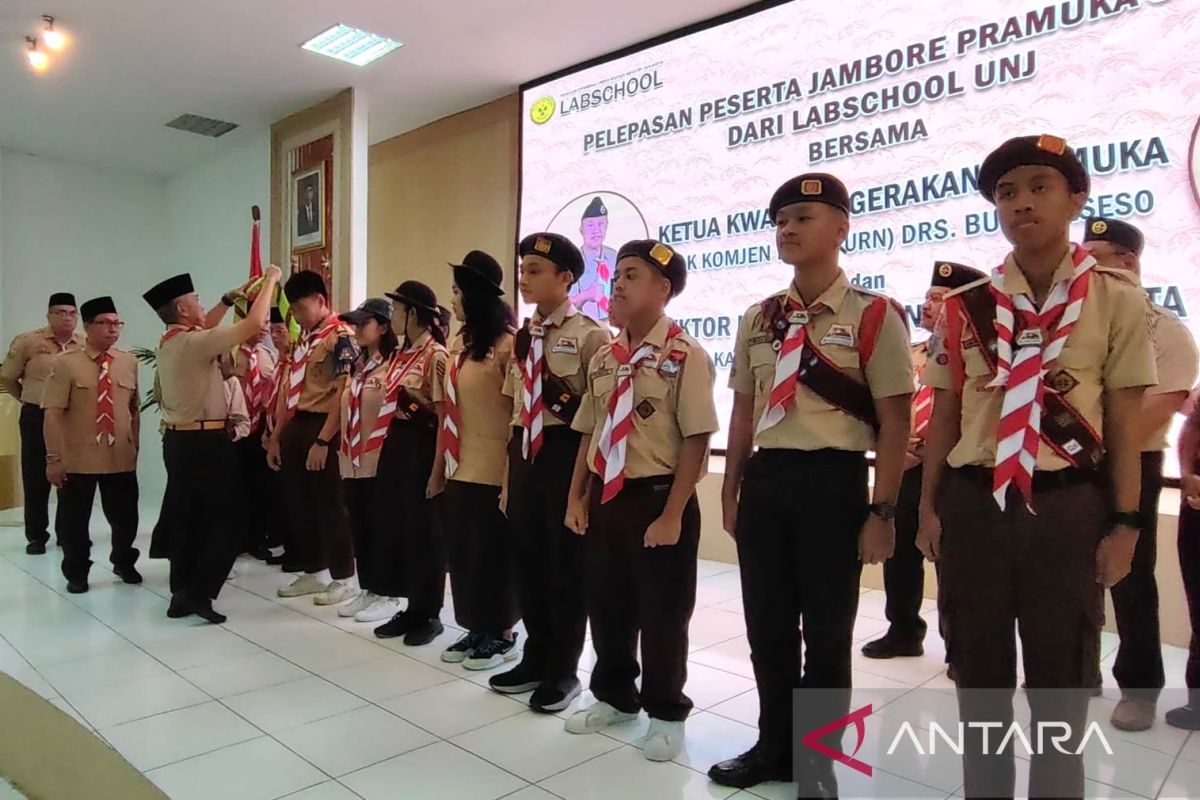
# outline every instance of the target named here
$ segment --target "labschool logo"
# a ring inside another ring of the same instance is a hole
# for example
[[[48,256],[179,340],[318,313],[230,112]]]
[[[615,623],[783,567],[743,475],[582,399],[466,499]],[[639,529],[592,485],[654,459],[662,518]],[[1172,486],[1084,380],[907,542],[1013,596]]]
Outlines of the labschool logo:
[[[535,101],[531,108],[530,113],[531,120],[538,125],[542,125],[549,121],[553,116],[556,110],[556,100],[551,96],[545,96]]]

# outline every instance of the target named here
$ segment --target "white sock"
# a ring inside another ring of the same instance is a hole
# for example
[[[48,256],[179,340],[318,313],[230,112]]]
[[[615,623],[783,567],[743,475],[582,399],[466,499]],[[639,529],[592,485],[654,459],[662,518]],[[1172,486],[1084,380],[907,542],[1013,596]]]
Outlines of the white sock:
[[[325,569],[316,573],[309,573],[316,578],[318,582],[324,585],[329,585],[332,581],[331,573],[329,569]]]
[[[268,552],[275,557],[281,556],[283,554],[284,550],[283,546],[274,547],[268,548]]]

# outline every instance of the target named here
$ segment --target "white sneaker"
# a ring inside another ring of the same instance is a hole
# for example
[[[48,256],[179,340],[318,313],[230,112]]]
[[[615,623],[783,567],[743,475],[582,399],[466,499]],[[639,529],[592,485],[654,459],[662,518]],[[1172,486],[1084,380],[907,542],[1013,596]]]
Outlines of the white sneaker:
[[[684,741],[684,721],[667,721],[651,718],[648,732],[643,743],[643,756],[648,760],[659,762],[671,761],[681,754]]]
[[[371,623],[391,619],[400,609],[399,599],[375,595],[372,602],[365,606],[354,615],[355,621],[362,623]]]
[[[361,593],[360,588],[356,585],[341,581],[335,580],[327,587],[326,591],[315,595],[313,599],[314,604],[321,606],[337,605],[358,597]]]
[[[567,720],[564,727],[567,732],[575,734],[583,734],[594,733],[613,725],[635,720],[638,715],[620,711],[607,703],[600,701],[571,715]]]
[[[340,608],[337,613],[339,617],[348,618],[357,616],[355,615],[373,603],[379,597],[368,591],[363,591],[355,601]]]
[[[329,587],[319,581],[316,575],[310,574],[303,574],[290,584],[277,590],[277,596],[283,598],[291,598],[322,593],[326,591]]]

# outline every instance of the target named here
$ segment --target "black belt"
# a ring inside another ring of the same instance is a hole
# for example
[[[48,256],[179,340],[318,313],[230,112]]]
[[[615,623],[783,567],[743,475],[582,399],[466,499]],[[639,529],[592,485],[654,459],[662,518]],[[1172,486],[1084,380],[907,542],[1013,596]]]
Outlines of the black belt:
[[[1059,470],[1051,471],[1034,471],[1032,482],[1034,492],[1068,488],[1085,484],[1102,484],[1103,474],[1097,470],[1070,467]],[[950,472],[972,482],[993,488],[994,468],[973,465],[954,468],[950,468]]]

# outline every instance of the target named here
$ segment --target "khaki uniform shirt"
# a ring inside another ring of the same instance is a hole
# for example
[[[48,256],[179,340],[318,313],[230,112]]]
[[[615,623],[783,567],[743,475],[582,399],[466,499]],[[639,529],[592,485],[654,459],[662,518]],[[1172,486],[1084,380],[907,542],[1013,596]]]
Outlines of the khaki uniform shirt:
[[[49,326],[16,336],[0,369],[0,391],[10,394],[23,403],[40,405],[45,383],[52,373],[54,357],[62,353],[82,350],[85,340],[82,334],[75,333],[70,341],[62,346],[56,341]]]
[[[424,355],[418,357],[422,359],[421,363],[413,365],[402,377],[400,384],[413,399],[426,405],[434,405],[443,402],[445,397],[445,383],[449,357],[446,347],[433,340],[431,334],[426,332],[411,345],[407,352],[424,350]],[[400,409],[397,413],[403,416],[404,409]]]
[[[498,486],[502,485],[507,461],[507,444],[511,434],[512,398],[505,396],[502,390],[513,358],[514,336],[506,332],[499,339],[483,361],[475,361],[466,356],[462,336],[456,336],[450,348],[450,359],[461,362],[458,375],[457,402],[461,417],[459,466],[450,479],[457,481]]]
[[[343,323],[312,345],[309,354],[297,409],[301,412],[328,413],[337,407],[358,353],[352,329]]]
[[[1147,396],[1190,391],[1196,383],[1200,362],[1200,354],[1189,330],[1173,312],[1156,305],[1152,305],[1151,316],[1151,329],[1158,383],[1145,391]],[[1159,451],[1168,447],[1169,421],[1152,435],[1145,448],[1146,452]]]
[[[1150,304],[1146,295],[1126,272],[1095,266],[1089,280],[1089,290],[1079,318],[1058,359],[1046,367],[1046,390],[1065,389],[1065,399],[1098,432],[1103,433],[1103,391],[1151,386],[1157,382],[1148,318]],[[960,436],[946,460],[953,469],[967,465],[995,466],[996,441],[1004,391],[987,387],[994,377],[964,318],[962,339],[955,343],[939,337],[937,352],[926,367],[925,382],[937,389],[954,391],[961,394]],[[1032,293],[1026,279],[1010,254],[1006,260],[1004,288],[1007,293]],[[1071,466],[1042,441],[1035,468],[1046,472]],[[1054,283],[1070,276],[1075,266],[1067,253],[1052,279]],[[949,360],[960,359],[966,376],[961,390],[955,384]],[[978,282],[947,294],[947,299],[977,286]],[[947,305],[946,313],[962,313],[960,304]]]
[[[188,330],[185,326],[171,325],[166,332],[178,331],[158,347],[156,363],[162,419],[166,426],[201,421],[227,419],[227,402],[224,389],[224,382],[218,362],[219,358],[241,342],[233,325],[203,330]]]
[[[824,309],[810,318],[806,338],[846,374],[867,386],[875,399],[912,394],[914,383],[908,331],[901,316],[890,307],[885,313],[869,363],[862,364],[858,347],[862,315],[880,295],[852,285],[840,269],[836,280],[809,306],[810,312],[819,305]],[[831,449],[865,452],[875,447],[875,435],[871,426],[826,401],[802,383],[797,381],[795,402],[781,421],[754,436],[754,444],[761,448],[808,450]],[[754,304],[744,315],[739,326],[729,384],[735,392],[754,396],[754,426],[758,425],[768,404],[774,382],[778,353],[773,347],[774,336],[763,317],[761,304]],[[794,286],[773,296],[800,301]]]
[[[633,396],[632,431],[628,434],[624,475],[632,479],[674,474],[684,438],[713,433],[719,429],[713,397],[715,371],[711,358],[699,343],[684,331],[669,337],[672,320],[663,315],[643,341],[655,345],[658,351],[636,365],[632,386]],[[594,460],[607,416],[610,399],[616,387],[618,362],[609,343],[601,347],[589,364],[587,389],[572,425],[574,430],[591,437],[587,457],[588,467],[595,473]],[[615,343],[629,348],[628,334],[622,331]],[[662,368],[668,361],[678,366]]]
[[[358,362],[355,369],[363,375],[363,384],[360,408],[360,440],[364,446],[373,431],[382,406],[386,398],[386,382],[390,361],[373,359],[367,363]],[[381,448],[362,453],[357,469],[339,443],[338,451],[341,476],[346,479],[371,478],[376,475]],[[341,417],[340,422],[341,442],[349,443],[350,419],[349,408],[353,379],[346,382],[346,387],[341,396]]]
[[[545,326],[544,351],[547,370],[564,381],[574,393],[583,396],[587,386],[587,368],[596,352],[611,340],[608,330],[594,319],[576,311],[572,303],[568,300],[543,320],[536,311],[529,324]],[[513,426],[522,426],[521,413],[523,405],[524,364],[514,357],[503,391],[505,395],[514,398]],[[542,411],[543,427],[567,425],[547,409]]]
[[[97,442],[97,402],[100,368],[96,360],[100,352],[86,345],[84,349],[62,354],[54,359],[52,375],[46,383],[43,398],[43,408],[64,410],[62,426],[63,436],[61,456],[65,472],[72,474],[107,474],[131,472],[136,469],[138,450],[138,437],[135,431],[139,408],[138,381],[138,361],[133,354],[113,348],[109,352],[114,356],[110,368],[114,408],[115,440],[113,445]],[[58,448],[58,443],[51,443],[51,447]]]
[[[255,347],[257,352],[257,361],[260,373],[268,382],[273,381],[278,367],[278,356],[273,348],[263,343],[257,343]],[[240,379],[245,377],[249,364],[248,357],[244,354],[239,346],[234,355],[233,368],[233,374]]]

